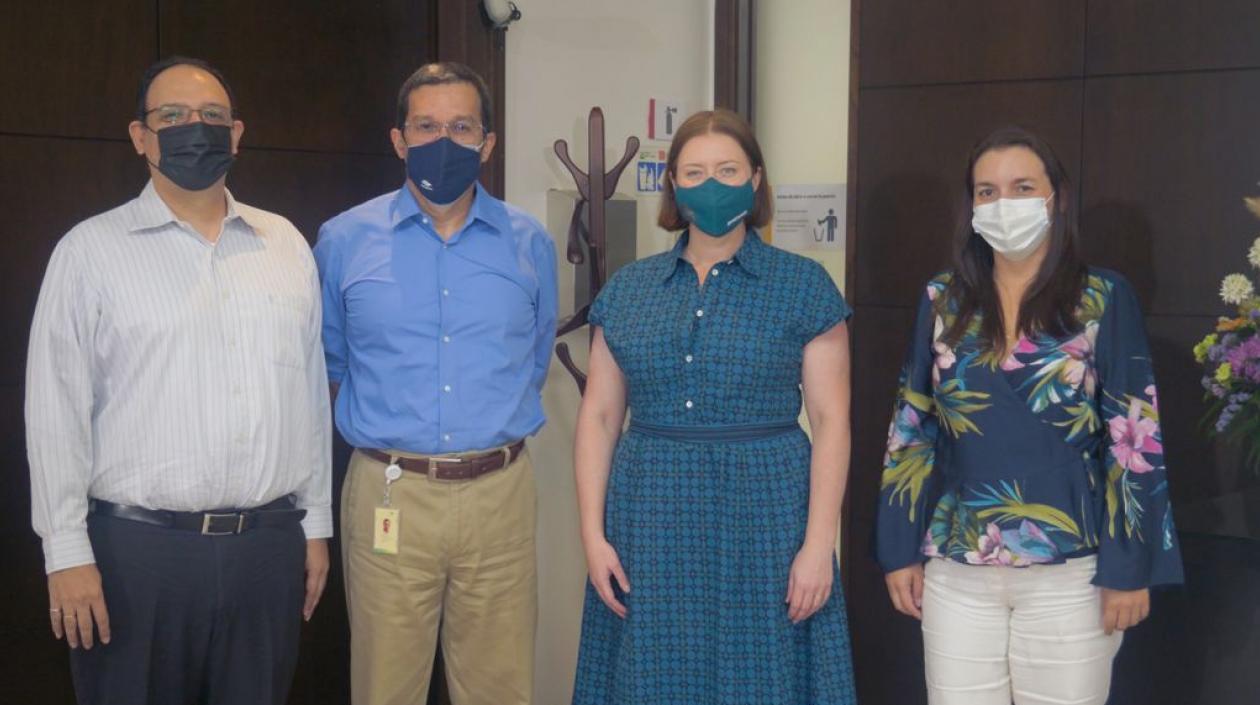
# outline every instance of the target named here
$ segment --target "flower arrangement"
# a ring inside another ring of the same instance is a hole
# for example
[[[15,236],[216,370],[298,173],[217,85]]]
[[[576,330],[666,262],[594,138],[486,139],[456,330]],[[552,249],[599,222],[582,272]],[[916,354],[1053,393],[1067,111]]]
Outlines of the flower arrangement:
[[[1210,435],[1218,435],[1243,447],[1246,463],[1260,470],[1260,329],[1260,299],[1252,282],[1244,273],[1232,273],[1221,281],[1220,295],[1223,302],[1236,309],[1236,315],[1219,318],[1216,328],[1194,347],[1195,359],[1204,366],[1205,373],[1202,380],[1209,406],[1204,422]],[[1247,260],[1253,268],[1260,270],[1260,236],[1249,247]],[[1260,197],[1245,198],[1246,206],[1260,219]]]

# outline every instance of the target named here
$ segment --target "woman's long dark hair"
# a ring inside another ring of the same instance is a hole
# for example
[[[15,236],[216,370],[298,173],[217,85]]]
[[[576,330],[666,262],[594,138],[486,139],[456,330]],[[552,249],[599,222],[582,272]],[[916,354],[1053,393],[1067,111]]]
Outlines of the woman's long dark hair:
[[[1081,256],[1078,231],[1069,220],[1070,183],[1062,163],[1044,140],[1023,128],[1008,126],[994,131],[975,145],[970,154],[965,176],[965,200],[961,207],[962,215],[955,237],[954,275],[950,284],[950,299],[958,303],[958,314],[943,334],[944,341],[952,346],[962,338],[975,315],[981,316],[980,336],[994,351],[1005,351],[1006,341],[1002,309],[993,276],[994,251],[971,226],[974,199],[974,167],[981,156],[990,151],[1024,146],[1038,156],[1043,163],[1054,194],[1054,206],[1051,220],[1048,251],[1019,308],[1017,331],[1028,334],[1044,334],[1060,337],[1079,331],[1081,327],[1075,312],[1088,269]]]

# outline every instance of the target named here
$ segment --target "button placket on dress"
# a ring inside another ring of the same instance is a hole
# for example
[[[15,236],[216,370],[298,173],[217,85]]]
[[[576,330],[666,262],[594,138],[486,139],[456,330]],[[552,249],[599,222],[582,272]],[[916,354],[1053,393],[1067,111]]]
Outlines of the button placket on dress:
[[[690,320],[682,356],[683,374],[683,394],[680,400],[682,411],[688,423],[699,423],[702,416],[701,408],[703,384],[702,373],[703,366],[699,363],[704,333],[712,325],[716,295],[714,291],[721,269],[718,265],[710,270],[702,286],[693,268],[688,267],[687,285],[690,289],[688,298],[689,304],[686,314]]]

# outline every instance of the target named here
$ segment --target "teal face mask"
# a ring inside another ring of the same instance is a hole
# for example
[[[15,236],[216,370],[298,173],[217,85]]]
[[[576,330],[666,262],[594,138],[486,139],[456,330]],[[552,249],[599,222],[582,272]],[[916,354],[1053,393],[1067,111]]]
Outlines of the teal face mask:
[[[755,194],[751,179],[739,186],[732,186],[722,183],[711,177],[698,186],[687,188],[675,187],[675,201],[682,217],[710,236],[719,237],[726,235],[747,216],[754,206]]]

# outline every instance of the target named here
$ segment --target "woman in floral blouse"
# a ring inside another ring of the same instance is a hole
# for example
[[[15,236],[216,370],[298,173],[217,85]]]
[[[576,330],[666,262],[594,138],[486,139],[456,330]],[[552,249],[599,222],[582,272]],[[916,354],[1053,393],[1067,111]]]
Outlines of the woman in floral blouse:
[[[954,270],[934,276],[924,291],[898,395],[881,482],[876,550],[896,609],[922,620],[930,704],[1105,703],[1121,632],[1148,616],[1150,586],[1182,582],[1182,569],[1170,509],[1152,366],[1140,308],[1129,284],[1117,273],[1085,266],[1068,212],[1069,185],[1062,165],[1042,139],[1018,128],[1004,128],[983,139],[971,153],[965,181],[973,217],[958,229]]]

